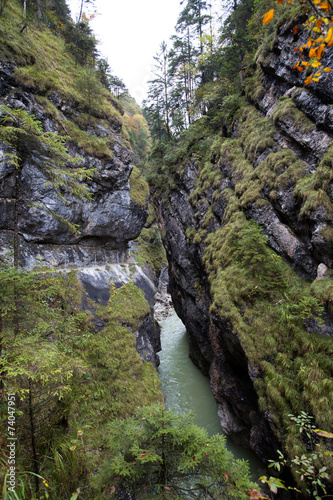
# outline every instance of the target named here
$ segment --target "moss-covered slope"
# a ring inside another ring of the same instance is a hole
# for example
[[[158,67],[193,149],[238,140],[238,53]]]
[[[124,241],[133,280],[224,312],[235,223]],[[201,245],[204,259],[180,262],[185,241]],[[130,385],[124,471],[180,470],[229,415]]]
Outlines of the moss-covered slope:
[[[155,169],[152,179],[161,230],[168,257],[172,296],[178,313],[186,324],[189,334],[191,358],[211,377],[212,389],[218,403],[222,428],[235,439],[250,446],[265,460],[274,457],[278,447],[290,459],[310,451],[309,441],[289,417],[306,411],[317,428],[332,430],[333,373],[332,262],[332,171],[332,135],[328,122],[318,124],[318,106],[323,116],[329,116],[332,108],[321,86],[308,90],[301,88],[301,81],[288,67],[293,56],[286,60],[281,54],[293,54],[290,44],[294,37],[290,23],[283,23],[274,44],[271,39],[265,58],[249,69],[250,77],[244,81],[243,95],[231,95],[221,102],[219,116],[204,116],[185,132],[179,142],[167,148],[157,145],[153,154]],[[315,442],[321,452],[320,464],[333,471],[330,441],[316,437]],[[217,118],[224,125],[216,131]],[[328,77],[325,82],[328,89],[331,81]]]

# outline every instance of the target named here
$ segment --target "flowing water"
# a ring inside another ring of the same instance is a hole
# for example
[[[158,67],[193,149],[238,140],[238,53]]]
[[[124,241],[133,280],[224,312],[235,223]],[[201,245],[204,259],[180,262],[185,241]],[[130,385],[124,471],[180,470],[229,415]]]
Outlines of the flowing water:
[[[217,405],[211,391],[208,377],[204,376],[188,357],[189,350],[185,326],[176,314],[174,314],[161,323],[162,333],[161,338],[162,350],[159,354],[161,362],[158,370],[162,386],[162,390],[165,396],[167,409],[173,409],[179,413],[193,410],[195,414],[195,423],[199,426],[205,428],[209,435],[223,433],[217,414]],[[236,445],[227,440],[227,446],[236,458],[241,458],[249,461],[252,479],[257,480],[265,471],[264,467],[257,457],[250,451]]]

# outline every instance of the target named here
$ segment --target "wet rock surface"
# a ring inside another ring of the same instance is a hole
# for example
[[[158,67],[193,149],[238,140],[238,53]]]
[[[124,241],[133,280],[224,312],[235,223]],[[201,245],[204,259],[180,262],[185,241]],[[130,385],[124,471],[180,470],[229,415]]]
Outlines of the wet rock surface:
[[[138,236],[147,218],[147,207],[140,206],[130,196],[129,178],[132,170],[133,153],[124,145],[120,135],[122,124],[113,120],[103,127],[89,128],[85,131],[94,136],[103,136],[108,138],[112,157],[103,159],[88,154],[70,141],[66,145],[72,157],[82,157],[81,167],[95,169],[92,180],[87,183],[92,197],[91,201],[77,199],[73,196],[65,196],[67,202],[58,197],[39,168],[35,165],[33,152],[26,160],[22,169],[19,191],[22,195],[18,224],[20,237],[23,244],[27,242],[25,253],[21,258],[33,260],[37,252],[41,257],[50,251],[50,245],[77,245],[81,247],[105,248],[105,258],[112,251],[124,251],[128,241]],[[57,122],[48,115],[33,93],[19,88],[13,76],[14,66],[4,63],[0,67],[0,90],[1,102],[14,109],[21,109],[34,115],[43,125],[44,131],[55,132],[63,132],[61,125],[62,121],[75,118],[78,113],[75,102],[68,102],[57,92],[53,92],[48,98],[56,106],[59,119]],[[6,230],[13,231],[13,210],[15,199],[15,168],[4,161],[9,148],[2,144],[0,155],[0,231]],[[79,233],[74,233],[58,218],[62,218],[79,227]],[[77,256],[78,251],[68,252],[68,259],[71,253]],[[57,219],[50,212],[51,210],[57,214]],[[86,251],[87,255],[93,256],[93,252]],[[47,245],[47,250],[43,250],[43,245]],[[33,243],[37,245],[35,250]]]

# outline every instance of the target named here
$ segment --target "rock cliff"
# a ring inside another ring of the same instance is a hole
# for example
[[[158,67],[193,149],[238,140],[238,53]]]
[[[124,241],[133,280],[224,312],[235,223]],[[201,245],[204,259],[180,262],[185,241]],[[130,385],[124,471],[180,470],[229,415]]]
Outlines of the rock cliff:
[[[90,299],[105,306],[110,295],[110,282],[114,282],[117,288],[131,280],[143,290],[151,309],[149,314],[143,318],[137,331],[133,332],[136,338],[138,351],[143,360],[150,361],[156,366],[159,362],[156,354],[160,349],[159,328],[153,320],[154,294],[154,285],[135,263],[128,264],[127,242],[138,237],[148,217],[148,185],[142,190],[140,201],[135,197],[135,178],[131,180],[133,155],[122,134],[121,108],[110,94],[110,102],[115,108],[114,118],[108,119],[89,118],[88,123],[82,124],[82,110],[75,101],[52,89],[46,96],[36,88],[27,88],[14,78],[16,66],[11,63],[0,63],[0,104],[5,104],[11,108],[24,110],[41,122],[44,131],[62,134],[72,132],[66,144],[71,156],[81,158],[81,166],[95,169],[93,179],[87,183],[93,198],[89,201],[66,195],[67,203],[60,198],[34,163],[33,154],[28,157],[22,168],[19,190],[22,195],[18,217],[19,247],[19,262],[24,267],[32,268],[37,262],[63,270],[76,269]],[[0,233],[1,255],[11,254],[13,247],[15,191],[15,166],[5,161],[5,155],[9,152],[7,144],[0,145]],[[59,218],[65,219],[80,229],[78,233],[73,232]],[[80,133],[84,134],[85,144],[80,143]],[[94,144],[93,152],[88,149],[89,142]],[[56,219],[48,209],[57,215]],[[95,325],[99,329],[104,325]]]
[[[204,117],[194,130],[188,148],[193,151],[185,160],[179,159],[183,153],[173,153],[178,159],[167,172],[172,181],[168,190],[160,189],[155,199],[160,227],[169,263],[170,288],[174,305],[188,332],[191,358],[210,378],[223,430],[235,440],[252,448],[264,461],[275,456],[275,450],[282,447],[292,454],[295,450],[292,439],[286,430],[290,424],[287,414],[300,412],[305,401],[309,402],[318,425],[331,425],[321,419],[320,412],[329,411],[330,388],[327,394],[321,387],[317,395],[307,392],[314,379],[313,368],[306,368],[310,350],[313,364],[317,366],[320,383],[332,376],[331,367],[320,366],[320,352],[331,352],[332,344],[325,341],[333,334],[332,299],[330,295],[333,250],[332,209],[333,188],[332,183],[333,160],[332,117],[333,80],[329,73],[319,84],[304,89],[299,73],[291,69],[297,59],[291,48],[296,38],[290,26],[286,25],[281,28],[273,46],[259,52],[255,74],[245,82],[246,100],[241,104],[231,126],[215,136],[207,138]],[[315,294],[324,307],[321,311],[321,321],[314,320],[303,308],[305,302],[309,303]],[[333,61],[333,52],[331,48],[327,56],[327,65]],[[210,151],[206,157],[201,156],[202,149]],[[302,380],[301,369],[309,373]],[[260,246],[262,234],[266,243]]]
[[[147,200],[144,206],[137,203],[131,197],[130,188],[133,154],[125,144],[121,135],[122,123],[115,118],[111,120],[101,120],[93,125],[81,126],[81,131],[91,139],[105,138],[111,154],[102,157],[97,147],[97,154],[91,154],[76,140],[71,138],[66,145],[72,156],[80,156],[82,160],[81,166],[96,169],[89,187],[94,199],[90,202],[69,197],[67,204],[57,196],[34,164],[33,157],[23,165],[20,190],[25,195],[19,213],[20,259],[24,266],[32,265],[37,257],[55,266],[78,265],[113,262],[124,258],[128,241],[138,236],[147,218],[148,212]],[[42,123],[44,131],[62,133],[79,121],[80,112],[76,103],[65,98],[57,91],[49,92],[48,97],[38,95],[38,90],[23,88],[13,77],[15,66],[3,63],[0,68],[0,86],[1,104],[6,103],[10,108],[26,110]],[[13,212],[15,194],[14,189],[14,167],[7,164],[2,160],[6,151],[2,148],[0,153],[1,157],[0,176],[0,228],[3,247],[7,238],[12,234],[14,221]],[[78,226],[80,230],[79,234],[73,233],[60,220],[55,218],[46,210],[39,207],[41,203],[61,217]],[[38,201],[39,209],[35,208]]]

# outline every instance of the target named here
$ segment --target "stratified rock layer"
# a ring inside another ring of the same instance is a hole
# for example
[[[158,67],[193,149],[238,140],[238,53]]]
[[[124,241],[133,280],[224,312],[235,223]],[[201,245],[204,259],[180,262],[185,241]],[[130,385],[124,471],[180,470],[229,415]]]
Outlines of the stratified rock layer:
[[[93,178],[89,185],[92,201],[79,200],[71,196],[67,196],[68,203],[58,197],[41,172],[34,164],[33,158],[25,163],[22,170],[20,190],[24,197],[20,204],[19,227],[21,253],[20,257],[23,265],[32,265],[37,256],[55,266],[73,264],[79,265],[100,262],[118,261],[123,258],[127,242],[139,235],[147,217],[147,207],[140,206],[131,198],[129,180],[132,169],[133,154],[124,144],[121,134],[122,125],[117,119],[88,128],[86,132],[95,137],[108,137],[112,157],[102,158],[88,154],[83,150],[78,148],[74,141],[68,142],[67,146],[72,156],[80,156],[82,160],[81,166],[96,169]],[[33,93],[19,87],[13,76],[14,66],[3,64],[0,68],[0,88],[1,102],[14,109],[22,109],[34,115],[43,125],[44,131],[57,132],[64,132],[62,125],[67,120],[74,120],[79,113],[74,102],[68,102],[56,91],[47,96],[57,110],[58,120],[53,120],[38,101]],[[14,167],[4,161],[4,156],[7,150],[4,145],[0,152],[0,232],[6,231],[9,238],[14,228],[13,214],[15,198]],[[59,217],[78,227],[80,233],[74,233],[61,221]],[[47,210],[48,208],[58,215],[55,219]],[[40,207],[44,205],[46,210]]]

